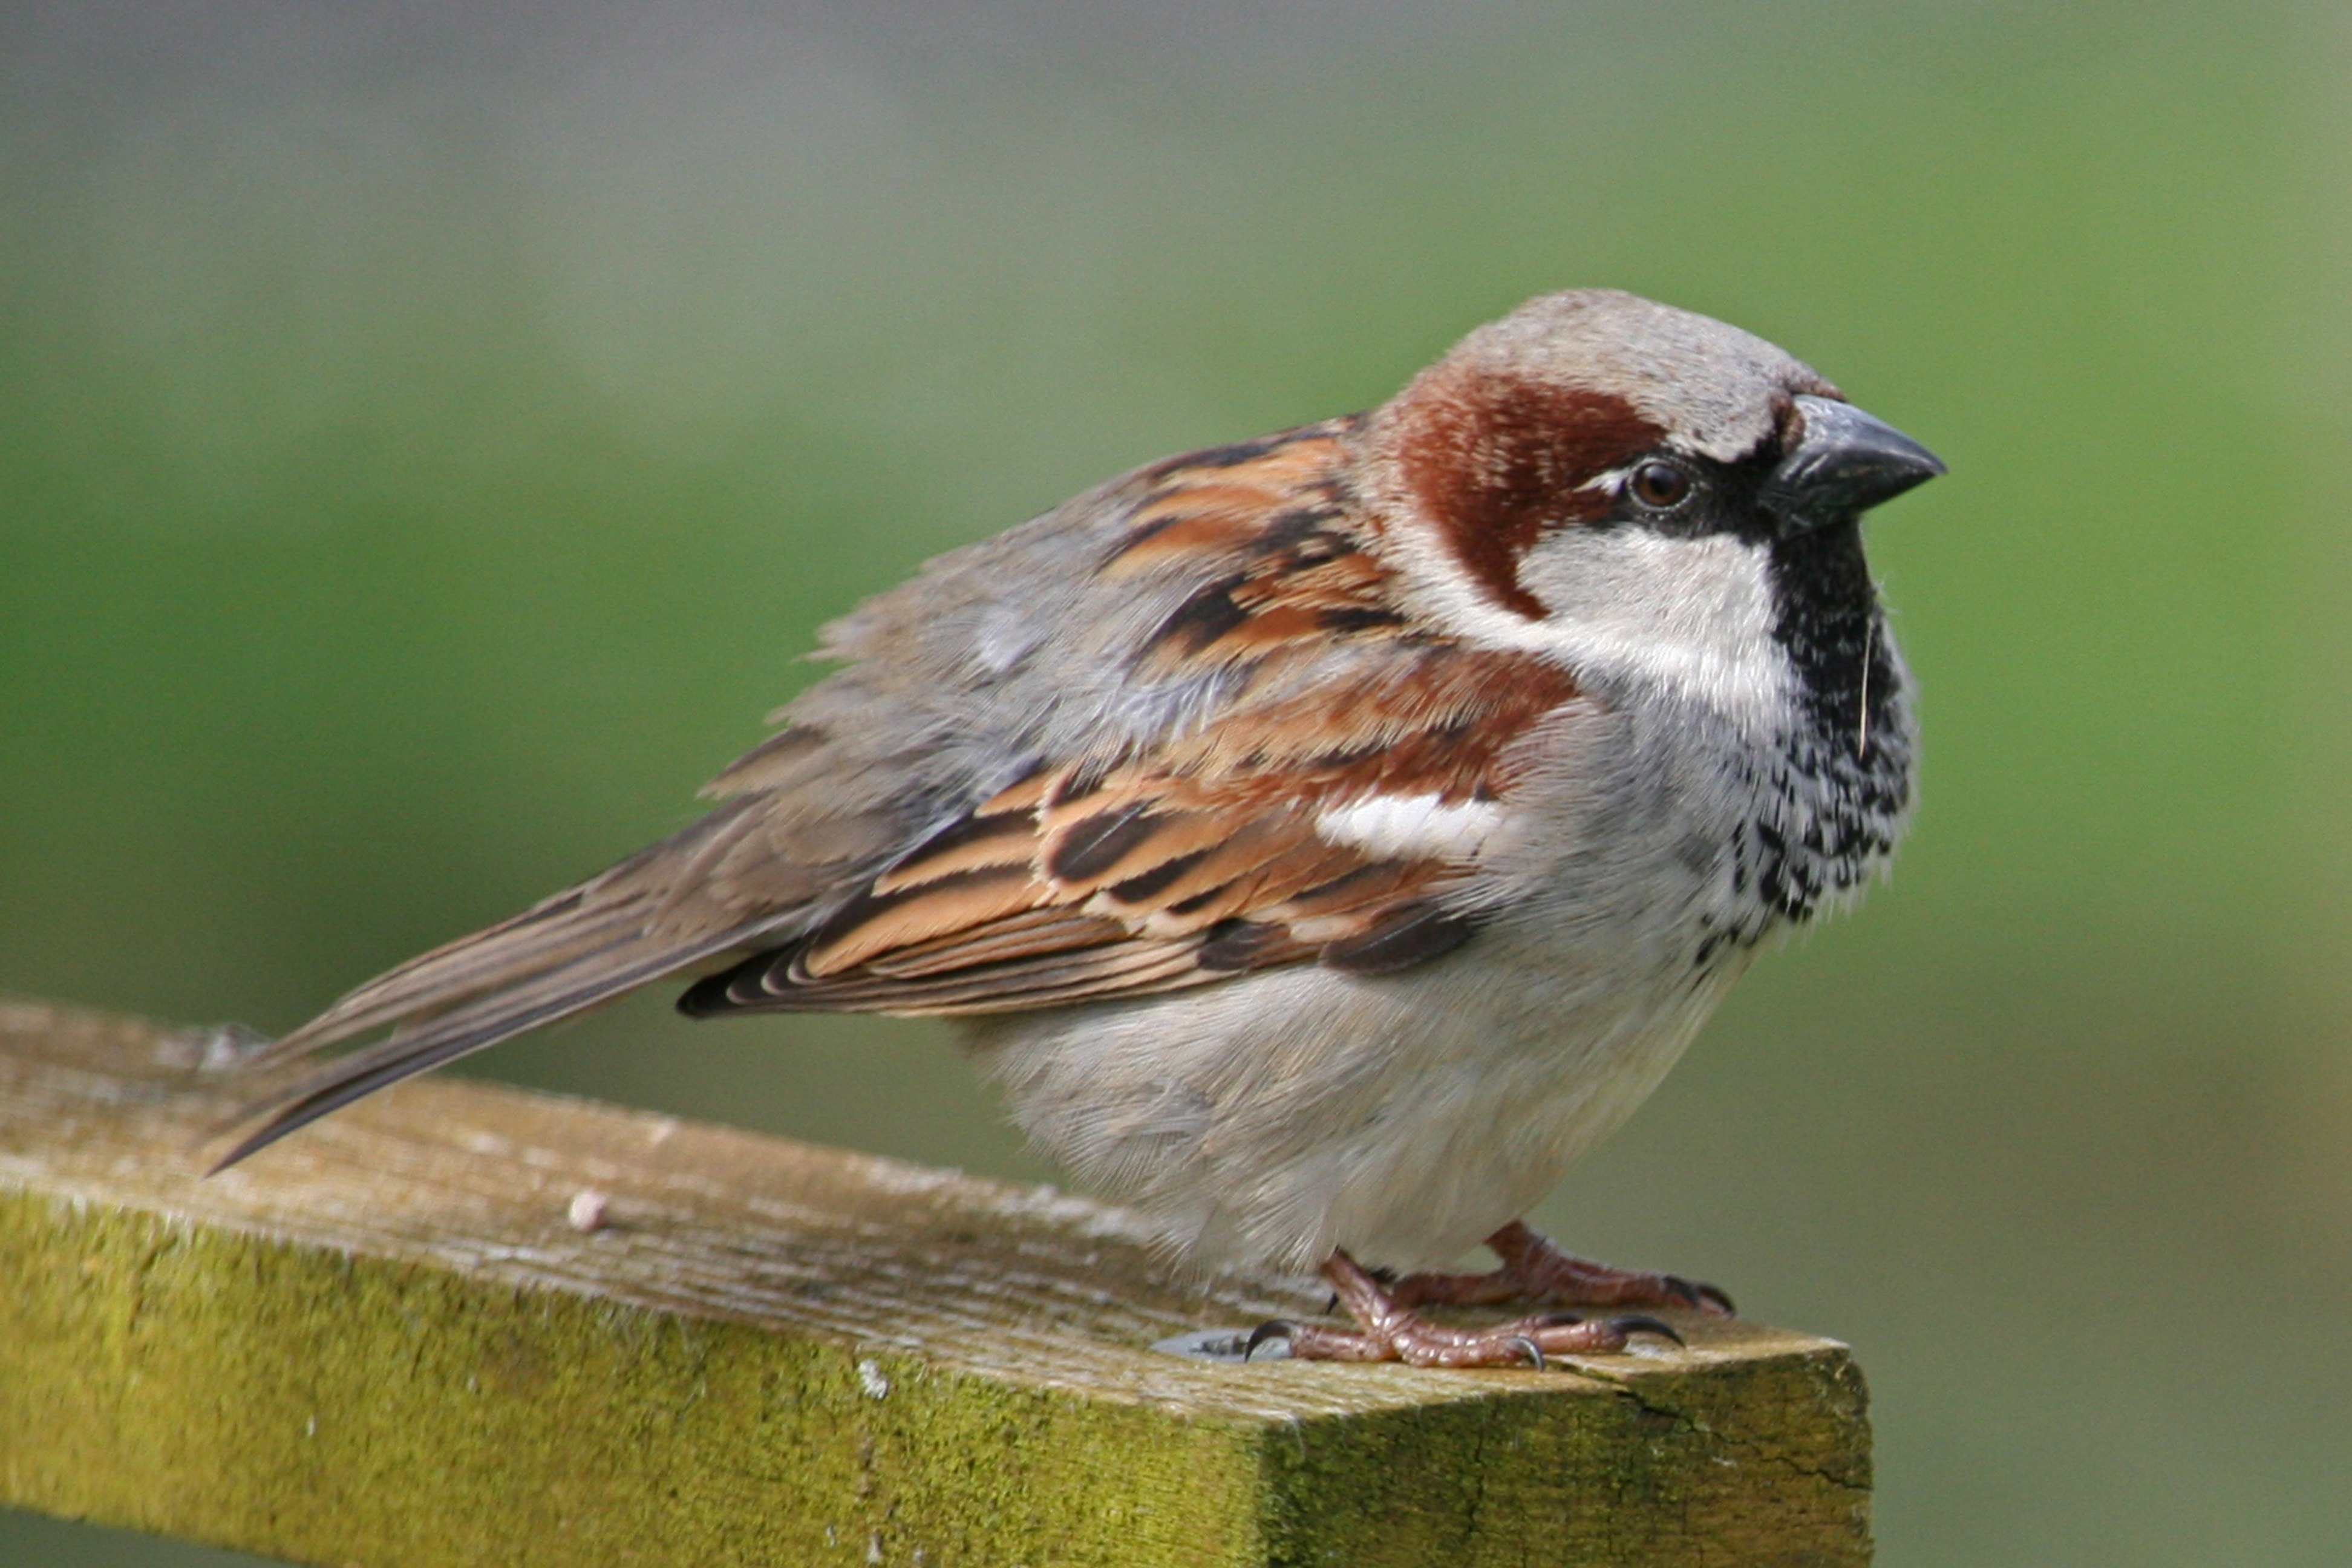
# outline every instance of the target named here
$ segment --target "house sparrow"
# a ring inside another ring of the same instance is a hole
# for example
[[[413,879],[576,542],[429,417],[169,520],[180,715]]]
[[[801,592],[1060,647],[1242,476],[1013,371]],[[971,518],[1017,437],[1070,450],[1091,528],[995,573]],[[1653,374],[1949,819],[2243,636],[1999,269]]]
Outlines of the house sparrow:
[[[1864,559],[1861,514],[1945,469],[1786,352],[1724,323],[1612,290],[1541,296],[1468,337],[1381,408],[1147,465],[989,541],[947,554],[826,629],[824,654],[846,666],[781,710],[782,729],[708,787],[718,806],[686,830],[503,922],[413,960],[347,995],[273,1050],[276,1060],[390,1029],[265,1105],[225,1165],[379,1088],[662,979],[696,975],[678,1005],[693,1017],[835,1009],[957,1017],[1039,1150],[1146,1215],[1172,1250],[1191,1258],[1321,1269],[1355,1326],[1266,1324],[1298,1357],[1483,1366],[1621,1349],[1655,1318],[1548,1313],[1483,1330],[1433,1323],[1418,1307],[1459,1302],[1731,1310],[1711,1287],[1570,1258],[1520,1223],[1573,1161],[1648,1095],[1768,936],[1854,899],[1897,844],[1911,801],[1915,731],[1906,678]],[[1491,1275],[1391,1272],[1434,1268],[1484,1240],[1504,1264]]]

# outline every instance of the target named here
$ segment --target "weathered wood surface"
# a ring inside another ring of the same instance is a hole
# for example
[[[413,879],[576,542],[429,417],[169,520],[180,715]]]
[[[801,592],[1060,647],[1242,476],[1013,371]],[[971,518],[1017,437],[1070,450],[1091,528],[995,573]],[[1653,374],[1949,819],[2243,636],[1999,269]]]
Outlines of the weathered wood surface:
[[[1318,1310],[1297,1281],[1184,1282],[1154,1263],[1119,1212],[1062,1195],[624,1110],[443,1079],[404,1086],[206,1181],[198,1145],[249,1087],[201,1069],[202,1037],[26,1002],[0,1005],[0,1501],[316,1563],[380,1568],[846,1564],[1840,1564],[1867,1562],[1868,1441],[1861,1379],[1841,1346],[1752,1324],[1680,1321],[1692,1346],[1538,1373],[1192,1362],[1147,1348],[1171,1333]],[[583,1234],[566,1214],[584,1188],[609,1194],[607,1225]]]

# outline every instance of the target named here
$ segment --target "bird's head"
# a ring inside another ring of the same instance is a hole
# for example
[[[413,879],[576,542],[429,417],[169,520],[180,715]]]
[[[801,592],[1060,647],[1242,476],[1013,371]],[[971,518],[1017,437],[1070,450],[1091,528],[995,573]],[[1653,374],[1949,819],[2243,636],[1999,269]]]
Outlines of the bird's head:
[[[1779,347],[1725,323],[1612,289],[1545,295],[1471,334],[1370,417],[1363,435],[1361,478],[1382,550],[1433,619],[1475,640],[1553,651],[1581,666],[1676,667],[1708,686],[1754,684],[1771,650],[1761,643],[1802,633],[1790,624],[1823,574],[1843,579],[1861,574],[1858,520],[1868,510],[1946,470],[1927,448],[1848,403],[1833,384]]]

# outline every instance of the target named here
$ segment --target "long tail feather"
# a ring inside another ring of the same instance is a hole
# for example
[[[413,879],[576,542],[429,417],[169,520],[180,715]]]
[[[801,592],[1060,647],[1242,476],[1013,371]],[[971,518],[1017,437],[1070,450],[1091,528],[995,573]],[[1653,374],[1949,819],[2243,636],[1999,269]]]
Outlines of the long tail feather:
[[[616,950],[593,952],[529,984],[509,987],[405,1028],[381,1042],[335,1059],[239,1119],[265,1118],[210,1167],[217,1173],[309,1123],[381,1089],[498,1043],[523,1032],[587,1010],[636,987],[727,951],[740,939],[731,932],[687,946],[663,945],[651,953],[615,963]]]
[[[532,1028],[585,1011],[631,990],[793,926],[819,879],[782,864],[765,867],[764,898],[712,896],[699,877],[710,861],[741,841],[756,820],[749,802],[729,802],[667,839],[509,919],[414,958],[358,987],[246,1064],[261,1071],[388,1028],[391,1035],[329,1063],[250,1110],[239,1122],[257,1122],[213,1168],[224,1169],[312,1121],[380,1089]]]

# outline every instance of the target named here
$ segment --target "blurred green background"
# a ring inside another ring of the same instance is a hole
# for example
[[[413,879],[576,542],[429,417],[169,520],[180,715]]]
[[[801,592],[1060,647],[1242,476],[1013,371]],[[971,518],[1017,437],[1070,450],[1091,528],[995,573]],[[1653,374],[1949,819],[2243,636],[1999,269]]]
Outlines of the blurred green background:
[[[1872,546],[1925,691],[1925,807],[1897,877],[1862,914],[1764,963],[1654,1103],[1538,1215],[1582,1251],[1721,1280],[1753,1315],[1853,1341],[1876,1391],[1883,1561],[1890,1564],[2284,1564],[2352,1562],[2352,567],[2344,464],[2352,451],[2352,34],[2331,10],[2284,5],[1294,4],[426,5],[12,5],[0,34],[0,989],[278,1030],[383,964],[508,911],[688,819],[698,784],[761,735],[760,714],[804,682],[813,628],[919,561],[1144,458],[1376,403],[1462,331],[1543,289],[1608,282],[1723,316],[1784,343],[1946,458],[1954,472],[1874,522]],[[687,1026],[652,998],[470,1063],[478,1071],[988,1172],[1042,1175],[940,1032],[874,1020]],[[95,1568],[247,1562],[190,1547],[0,1514],[0,1563]]]

